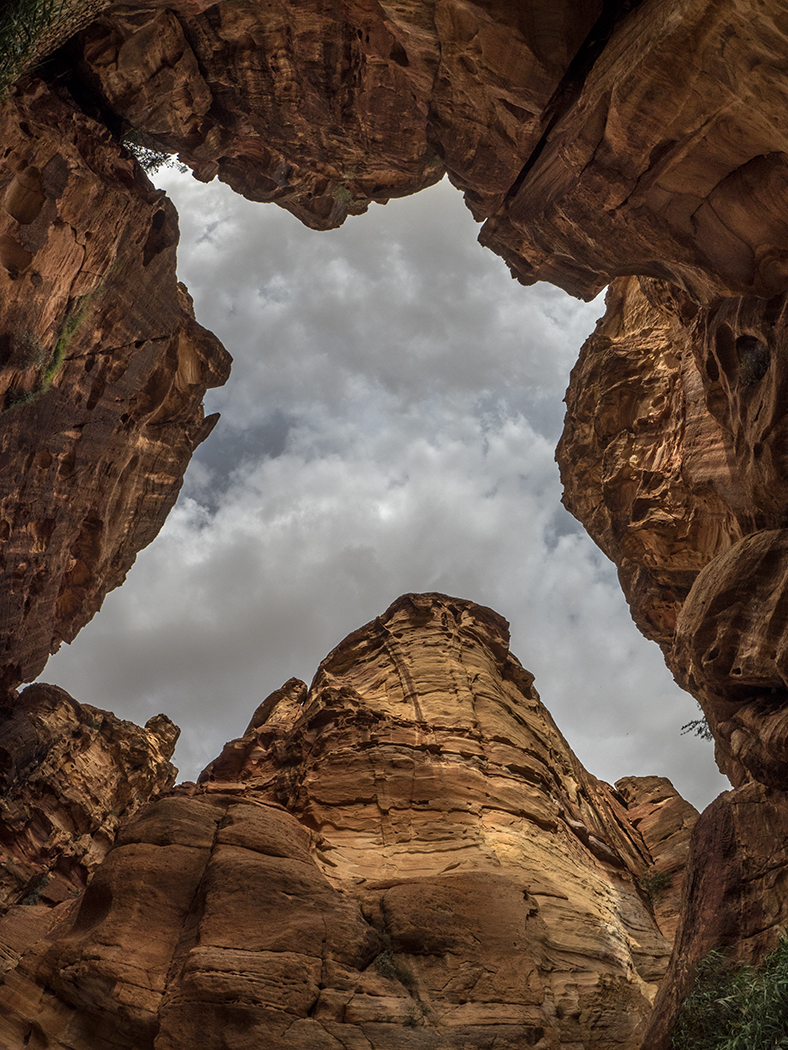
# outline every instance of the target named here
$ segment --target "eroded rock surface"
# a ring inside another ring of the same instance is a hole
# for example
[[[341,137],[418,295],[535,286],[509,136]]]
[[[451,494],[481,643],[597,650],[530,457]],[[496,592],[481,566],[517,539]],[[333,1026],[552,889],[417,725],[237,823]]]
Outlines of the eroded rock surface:
[[[0,710],[0,910],[17,903],[59,902],[82,890],[114,841],[117,826],[164,789],[173,786],[177,771],[170,762],[180,730],[163,714],[152,718],[144,729],[91,706],[79,704],[62,689],[38,683],[27,688],[11,705]]]
[[[226,381],[230,358],[219,342],[194,320],[190,299],[175,277],[177,217],[173,208],[105,129],[37,81],[15,91],[0,109],[0,635],[3,642],[0,686],[8,689],[36,677],[63,639],[69,642],[98,609],[106,593],[122,582],[138,551],[156,536],[176,498],[192,451],[216,420],[205,420],[201,401],[207,388]]]
[[[671,1032],[676,1011],[691,988],[697,963],[713,949],[728,949],[734,959],[759,964],[773,947],[788,923],[788,901],[784,889],[788,860],[785,831],[788,820],[788,800],[785,793],[752,783],[721,795],[702,813],[694,829],[686,874],[684,902],[671,965],[659,993],[644,1045],[649,1050],[673,1050]]]
[[[722,766],[738,787],[697,830],[681,935],[688,960],[710,945],[698,925],[755,955],[772,944],[785,913],[782,858],[772,859],[770,838],[784,829],[785,737],[782,599],[786,519],[785,296],[788,280],[785,20],[778,6],[738,0],[654,0],[471,5],[455,0],[297,0],[182,0],[177,4],[113,4],[51,63],[52,90],[32,79],[17,88],[0,112],[0,465],[0,624],[5,688],[38,675],[49,652],[87,621],[165,520],[192,449],[211,427],[200,409],[204,389],[227,376],[226,353],[195,321],[174,276],[175,216],[119,143],[125,130],[181,155],[201,179],[217,175],[253,200],[274,200],[317,229],[449,174],[484,227],[481,236],[525,283],[545,278],[588,298],[616,274],[606,319],[585,348],[573,380],[561,457],[568,504],[616,563],[636,621],[705,708]],[[290,682],[214,765],[188,806],[198,845],[156,845],[170,829],[116,847],[69,932],[27,954],[9,979],[5,1037],[24,1045],[147,1045],[160,1028],[158,1047],[219,1040],[217,1016],[234,1009],[237,973],[250,973],[252,1005],[237,1007],[238,1025],[258,1039],[273,1026],[295,1046],[369,1046],[448,1046],[580,1038],[578,1025],[597,1019],[602,1047],[632,1040],[657,967],[633,879],[674,849],[653,798],[633,803],[648,846],[604,787],[582,780],[520,677],[483,696],[473,687],[447,717],[437,688],[421,693],[382,668],[405,658],[380,626],[375,644],[349,642],[327,661],[304,706],[304,685]],[[204,927],[205,957],[191,941],[212,906],[203,877],[215,862],[217,902],[232,866],[216,836],[237,807],[263,806],[267,821],[287,821],[286,846],[240,847],[301,865],[302,891],[260,859],[259,885],[284,885],[275,907],[314,896],[343,915],[354,947],[337,945],[333,932],[285,960],[251,918],[243,960],[228,957],[219,920]],[[481,930],[473,907],[463,920],[480,968],[448,974],[450,948],[412,948],[432,914],[490,897],[510,903]],[[142,899],[164,931],[159,944],[118,952],[118,939]],[[30,943],[76,904],[16,909],[14,944]],[[488,978],[491,957],[501,959],[513,914],[528,929],[527,948],[495,972],[527,972],[527,984]],[[686,974],[675,955],[651,1039],[662,1040]],[[566,923],[590,933],[582,951],[598,961],[576,974]],[[414,769],[436,791],[467,799],[443,808],[413,793]],[[529,716],[500,730],[511,689],[518,690]],[[581,861],[591,865],[571,896],[551,893]],[[374,700],[377,677],[392,685],[392,706]],[[486,986],[484,1019],[466,989]],[[350,655],[372,678],[360,684],[344,662]],[[762,926],[739,924],[739,899]],[[552,842],[548,864],[532,842]],[[337,958],[341,976],[323,979]]]
[[[680,916],[685,872],[690,837],[698,817],[696,808],[681,797],[667,778],[654,776],[641,777],[628,777],[617,781],[615,786],[626,802],[628,820],[641,835],[654,862],[641,879],[641,884],[654,908],[654,914],[660,930],[669,942],[673,943]]]
[[[253,200],[274,200],[317,228],[332,227],[377,201],[426,186],[447,170],[484,226],[481,241],[503,256],[521,281],[550,280],[575,294],[591,298],[615,275],[638,274],[670,280],[704,302],[729,294],[773,295],[787,288],[786,222],[781,203],[788,175],[788,137],[780,117],[788,99],[782,61],[787,42],[784,21],[769,5],[708,0],[512,3],[473,5],[447,0],[375,2],[223,0],[195,15],[114,4],[85,32],[79,43],[81,74],[117,116],[191,164],[199,178],[218,176]]]
[[[740,790],[717,801],[707,815],[710,828],[722,821],[731,834],[697,834],[692,843],[693,876],[681,905],[682,948],[674,954],[654,1031],[655,1046],[668,1047],[671,1012],[688,989],[695,963],[713,947],[727,947],[744,960],[759,961],[781,936],[786,908],[785,861],[769,838],[786,820],[788,693],[784,648],[788,491],[785,484],[786,296],[763,299],[729,297],[706,307],[693,302],[682,290],[660,281],[626,278],[611,285],[607,313],[583,349],[567,395],[567,421],[558,452],[567,504],[616,563],[636,624],[659,643],[678,682],[698,699],[715,740],[717,764]],[[759,924],[737,918],[745,908],[760,916]],[[744,833],[744,812],[752,814],[753,834]]]
[[[120,825],[175,781],[177,771],[170,762],[179,730],[164,714],[151,718],[144,729],[91,706],[79,704],[62,689],[36,683],[0,710],[0,973],[12,967],[22,951],[53,927],[81,893],[113,844]]]
[[[242,739],[231,742],[195,785],[177,788],[127,824],[84,895],[56,929],[25,953],[0,990],[0,1040],[14,1050],[36,1033],[53,1049],[226,1047],[336,1048],[559,1047],[637,1048],[670,948],[655,923],[638,879],[656,860],[611,788],[588,775],[567,746],[533,688],[532,677],[509,652],[507,624],[491,610],[439,595],[409,595],[343,642],[321,665],[310,690],[294,679],[261,705]]]

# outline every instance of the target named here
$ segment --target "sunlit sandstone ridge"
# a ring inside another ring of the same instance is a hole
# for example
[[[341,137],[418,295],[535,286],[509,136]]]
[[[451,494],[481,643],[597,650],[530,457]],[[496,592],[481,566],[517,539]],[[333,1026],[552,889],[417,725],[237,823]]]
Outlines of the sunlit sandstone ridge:
[[[719,945],[757,961],[788,921],[784,858],[774,845],[785,840],[788,680],[785,670],[785,296],[788,289],[788,148],[786,124],[788,28],[782,4],[747,0],[592,0],[588,3],[438,0],[233,0],[157,3],[111,5],[52,57],[40,74],[15,84],[0,110],[0,591],[1,675],[10,709],[18,683],[33,679],[62,640],[73,638],[159,529],[175,499],[192,450],[212,428],[200,405],[206,388],[226,379],[228,354],[193,318],[187,293],[175,278],[176,216],[121,142],[127,133],[180,154],[199,179],[219,177],[251,199],[278,202],[315,228],[332,227],[376,201],[416,191],[447,173],[483,225],[480,236],[525,283],[544,278],[586,298],[614,279],[603,324],[583,350],[569,393],[567,428],[559,451],[567,503],[617,565],[635,620],[661,647],[678,679],[700,700],[715,737],[718,761],[737,787],[707,809],[696,829],[674,956],[643,1046],[667,1050],[672,1019],[699,957]],[[81,921],[91,927],[108,899],[99,891]],[[356,862],[340,827],[334,852],[348,865]],[[306,784],[303,815],[325,800]],[[110,880],[115,868],[102,866],[95,878]]]
[[[659,930],[642,876],[653,869],[671,872],[676,900],[695,812],[658,778],[628,779],[623,796],[585,772],[534,691],[532,677],[509,652],[507,623],[491,610],[441,595],[405,595],[380,617],[348,637],[322,663],[310,689],[293,679],[261,704],[243,737],[230,743],[195,784],[168,792],[122,827],[116,845],[80,900],[63,905],[60,922],[7,973],[0,995],[0,1043],[16,1049],[34,1032],[52,1050],[118,1048],[335,1048],[566,1047],[637,1048],[671,947]],[[671,860],[656,856],[669,840]]]
[[[661,995],[647,1046],[668,1049],[673,1012],[687,991],[694,964],[712,948],[731,946],[741,958],[759,960],[773,946],[788,921],[788,899],[782,886],[788,860],[782,848],[788,817],[788,683],[785,652],[786,532],[786,295],[766,299],[726,297],[704,308],[675,286],[648,279],[625,278],[610,285],[605,316],[581,351],[567,394],[567,420],[558,451],[567,505],[616,564],[634,619],[644,633],[658,641],[677,680],[699,700],[714,736],[717,762],[737,789],[718,798],[703,815],[697,829],[679,934],[679,947]]]

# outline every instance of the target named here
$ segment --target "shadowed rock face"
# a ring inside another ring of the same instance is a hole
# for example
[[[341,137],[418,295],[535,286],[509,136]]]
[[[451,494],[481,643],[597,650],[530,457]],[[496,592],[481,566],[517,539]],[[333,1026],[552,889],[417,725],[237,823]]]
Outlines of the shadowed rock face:
[[[124,826],[113,849],[69,917],[23,957],[0,990],[0,1036],[9,1047],[20,1047],[33,1022],[50,1047],[76,1048],[123,1047],[335,1047],[426,1048],[506,1046],[636,1048],[670,950],[649,909],[638,879],[655,861],[619,796],[582,769],[531,686],[533,678],[508,651],[508,625],[496,613],[468,602],[433,594],[404,596],[379,618],[347,638],[320,666],[310,691],[294,680],[263,703],[243,738],[231,742],[194,785],[177,789]],[[680,801],[666,781],[655,787],[632,779],[640,817]],[[673,869],[679,878],[691,822],[686,814],[683,835],[673,826]]]
[[[448,0],[384,2],[222,0],[197,15],[114,4],[81,36],[82,74],[115,114],[162,146],[178,152],[200,178],[220,177],[252,200],[274,200],[317,229],[330,228],[376,201],[414,191],[448,173],[483,226],[481,241],[503,256],[521,281],[549,280],[580,296],[592,297],[615,275],[636,274],[671,280],[703,302],[731,294],[775,295],[787,286],[786,221],[780,204],[788,177],[788,135],[778,117],[788,100],[782,65],[787,29],[768,5],[710,0],[612,0],[469,4]]]
[[[722,793],[703,813],[696,823],[690,846],[690,861],[686,869],[683,908],[670,967],[660,989],[644,1045],[649,1050],[673,1050],[671,1032],[676,1011],[691,988],[697,963],[712,949],[729,948],[736,959],[759,962],[769,953],[788,922],[788,902],[783,888],[788,861],[785,833],[788,810],[785,793],[752,782],[731,792]]]
[[[21,902],[55,904],[81,892],[113,842],[118,826],[160,791],[173,785],[177,771],[169,762],[180,730],[164,715],[153,717],[144,729],[104,711],[75,702],[63,689],[38,683],[26,689],[12,707],[0,708],[0,910]]]
[[[205,420],[201,401],[207,388],[226,381],[230,358],[217,340],[194,320],[190,298],[174,276],[178,232],[176,211],[102,127],[38,83],[16,92],[0,109],[0,577],[1,686],[11,688],[40,674],[50,653],[74,636],[99,608],[106,593],[122,582],[138,551],[155,537],[176,498],[192,451],[216,420]]]
[[[164,789],[171,787],[178,771],[169,763],[180,730],[163,714],[150,719],[144,729],[104,711],[77,702],[64,691],[53,686],[35,684],[13,699],[13,705],[0,708],[0,974],[13,970],[20,954],[57,924],[83,890],[113,844],[119,826]]]

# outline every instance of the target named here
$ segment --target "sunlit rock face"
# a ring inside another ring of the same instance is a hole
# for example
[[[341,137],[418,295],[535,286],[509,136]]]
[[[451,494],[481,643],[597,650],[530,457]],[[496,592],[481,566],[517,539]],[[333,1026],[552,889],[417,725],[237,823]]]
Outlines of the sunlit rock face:
[[[636,623],[645,634],[659,642],[678,681],[698,698],[715,734],[720,767],[738,784],[751,778],[786,789],[784,736],[786,682],[782,674],[785,625],[782,610],[788,495],[786,480],[786,297],[764,300],[728,298],[709,308],[698,307],[677,289],[663,283],[627,278],[610,287],[607,313],[583,348],[567,394],[567,419],[557,455],[565,487],[564,501],[616,564]]]
[[[704,308],[667,283],[629,278],[615,282],[608,295],[608,312],[582,350],[567,396],[567,420],[558,452],[567,504],[615,562],[636,623],[645,634],[659,641],[677,681],[698,699],[714,737],[718,765],[737,788],[721,796],[705,814],[693,840],[679,928],[679,942],[645,1046],[668,1049],[673,1012],[689,988],[695,963],[713,948],[728,947],[741,958],[758,962],[782,934],[788,912],[785,858],[778,847],[784,836],[788,779],[788,679],[785,668],[785,606],[788,493],[785,468],[786,296],[763,299],[729,297]]]
[[[173,786],[177,770],[169,763],[180,731],[164,714],[151,719],[144,729],[91,706],[79,704],[62,689],[38,683],[25,690],[12,706],[0,708],[0,841],[4,850],[0,858],[0,910],[21,902],[57,903],[82,890],[113,842],[118,825],[165,788]]]
[[[205,389],[226,381],[230,358],[217,340],[194,320],[190,299],[175,277],[177,218],[174,209],[103,127],[37,82],[14,91],[0,110],[0,553],[0,686],[10,688],[39,674],[52,650],[72,638],[99,608],[105,594],[122,582],[138,551],[154,538],[175,500],[194,446],[211,429],[201,407]]]
[[[243,737],[230,743],[195,784],[174,790],[123,827],[114,848],[62,925],[30,949],[0,988],[0,1039],[14,1049],[35,1029],[52,1049],[114,1046],[158,1049],[375,1046],[380,1048],[561,1047],[637,1048],[672,945],[660,934],[640,879],[656,860],[632,821],[622,796],[584,771],[533,690],[532,677],[508,651],[508,626],[496,613],[468,602],[430,594],[403,596],[382,616],[350,636],[322,662],[310,691],[294,679],[261,705]],[[630,785],[640,818],[678,799],[668,784],[637,784]],[[681,878],[680,840],[674,820],[672,870]]]
[[[1,683],[7,690],[38,675],[50,651],[76,635],[164,522],[195,444],[209,432],[201,397],[227,376],[227,353],[196,321],[175,275],[176,215],[120,142],[125,132],[180,154],[202,180],[216,175],[253,200],[275,201],[318,230],[449,175],[483,225],[481,237],[524,283],[545,278],[585,298],[613,282],[604,321],[582,352],[567,399],[569,419],[559,452],[567,504],[616,563],[636,622],[703,706],[734,792],[719,800],[697,832],[675,956],[646,1045],[663,1046],[688,970],[715,938],[754,959],[773,943],[785,919],[784,860],[773,855],[785,814],[784,535],[786,523],[786,135],[785,20],[778,7],[749,0],[639,0],[468,5],[457,0],[219,0],[111,6],[51,61],[43,81],[21,81],[0,108],[0,566]],[[109,855],[83,901],[16,909],[12,955],[51,928],[54,939],[31,949],[6,979],[2,1038],[12,1046],[221,1046],[228,1015],[251,1047],[275,1033],[282,1046],[435,1046],[576,1045],[593,1022],[595,1047],[634,1045],[665,951],[635,880],[652,868],[668,873],[685,818],[660,785],[621,788],[620,800],[580,770],[509,656],[496,617],[430,597],[399,606],[326,660],[311,691],[291,681],[207,772],[199,789],[156,806]],[[665,932],[677,918],[669,898],[651,901]],[[249,882],[267,903],[256,919],[239,889]],[[417,621],[425,653],[416,660],[403,640]],[[143,942],[140,907],[160,935]]]

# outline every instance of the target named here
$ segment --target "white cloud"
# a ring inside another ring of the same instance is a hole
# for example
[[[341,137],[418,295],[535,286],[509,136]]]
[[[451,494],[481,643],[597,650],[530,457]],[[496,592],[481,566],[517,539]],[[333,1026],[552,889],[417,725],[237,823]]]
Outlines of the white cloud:
[[[657,648],[637,635],[611,567],[562,509],[553,449],[563,414],[561,400],[571,364],[602,306],[577,303],[551,287],[525,289],[511,281],[502,263],[475,243],[476,226],[449,184],[378,209],[329,234],[314,233],[272,206],[253,205],[219,187],[167,175],[183,227],[179,273],[194,295],[198,318],[217,332],[235,357],[234,376],[209,404],[224,417],[191,466],[181,499],[157,541],[141,554],[123,589],[110,595],[100,616],[51,662],[44,675],[82,699],[140,721],[163,709],[185,729],[177,755],[184,776],[191,777],[245,726],[256,704],[292,674],[309,680],[323,656],[349,632],[380,613],[403,591],[439,590],[490,605],[512,621],[512,650],[537,677],[537,686],[561,729],[589,769],[606,780],[633,773],[667,774],[691,799],[703,804],[722,787],[708,745],[679,736],[679,726],[694,716],[694,703],[673,684]]]

